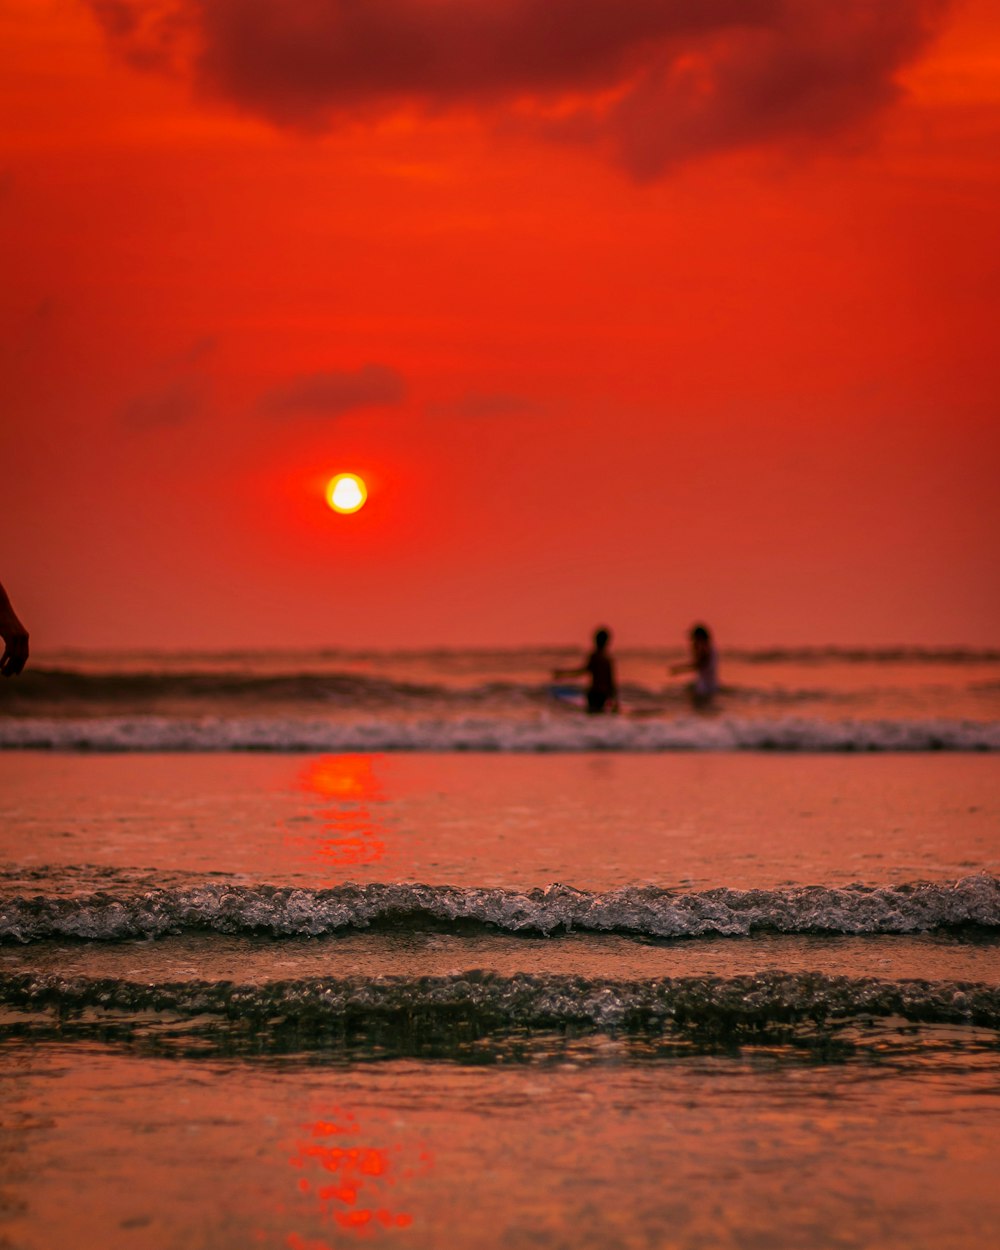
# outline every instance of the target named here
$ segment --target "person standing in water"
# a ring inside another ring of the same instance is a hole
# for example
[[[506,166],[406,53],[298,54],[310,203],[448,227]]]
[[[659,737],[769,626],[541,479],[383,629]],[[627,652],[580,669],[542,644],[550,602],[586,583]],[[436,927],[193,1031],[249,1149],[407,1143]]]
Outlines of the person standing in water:
[[[0,674],[6,677],[17,675],[23,670],[29,654],[29,634],[17,616],[6,592],[0,583],[0,637],[3,641],[4,648],[0,661]]]
[[[694,672],[695,677],[688,689],[692,700],[696,707],[707,707],[711,702],[719,690],[717,654],[709,628],[703,624],[696,624],[690,631],[691,659],[671,666],[670,673]]]
[[[586,692],[587,712],[593,714],[619,711],[618,696],[614,662],[609,653],[610,631],[604,627],[596,631],[594,637],[594,650],[583,664],[578,668],[554,670],[553,677],[558,679],[589,674],[590,684]]]

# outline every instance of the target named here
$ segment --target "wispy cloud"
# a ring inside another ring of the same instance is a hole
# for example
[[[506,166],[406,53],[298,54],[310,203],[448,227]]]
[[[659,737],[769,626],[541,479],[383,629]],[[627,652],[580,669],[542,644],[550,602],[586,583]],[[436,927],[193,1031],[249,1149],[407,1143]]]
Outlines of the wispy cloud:
[[[203,407],[208,384],[205,368],[217,342],[212,336],[203,336],[163,361],[156,371],[155,380],[128,400],[119,411],[119,419],[122,425],[137,431],[162,429],[186,425],[196,417]]]
[[[269,391],[261,398],[259,407],[262,412],[278,416],[305,413],[332,417],[367,408],[397,405],[404,400],[406,388],[400,373],[384,365],[369,363],[354,371],[328,371],[301,375]]]
[[[528,397],[509,392],[470,392],[457,399],[437,406],[434,410],[439,415],[467,418],[475,420],[540,412],[540,405]]]
[[[135,430],[145,430],[180,426],[191,420],[201,408],[202,392],[200,386],[189,380],[171,382],[133,397],[121,408],[120,417],[123,424]]]

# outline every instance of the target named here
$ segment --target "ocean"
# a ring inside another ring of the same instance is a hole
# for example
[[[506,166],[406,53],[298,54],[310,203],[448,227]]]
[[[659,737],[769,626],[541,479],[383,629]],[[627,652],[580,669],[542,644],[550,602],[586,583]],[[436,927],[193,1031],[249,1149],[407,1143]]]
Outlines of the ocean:
[[[668,1248],[978,1247],[993,1241],[1000,1201],[1000,650],[779,648],[725,652],[718,705],[698,713],[667,670],[679,652],[618,652],[623,714],[588,718],[549,676],[580,657],[566,650],[44,654],[0,692],[0,1247],[329,1250],[359,1242],[412,1248]]]

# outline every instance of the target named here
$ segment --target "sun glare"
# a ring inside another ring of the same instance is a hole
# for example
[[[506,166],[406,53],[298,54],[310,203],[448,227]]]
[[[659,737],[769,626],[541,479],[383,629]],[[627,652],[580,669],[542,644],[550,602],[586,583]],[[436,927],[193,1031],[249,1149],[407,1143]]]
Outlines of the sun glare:
[[[354,513],[363,506],[367,497],[367,490],[364,482],[357,474],[343,473],[334,477],[327,485],[326,498],[328,505],[335,511],[341,513]]]

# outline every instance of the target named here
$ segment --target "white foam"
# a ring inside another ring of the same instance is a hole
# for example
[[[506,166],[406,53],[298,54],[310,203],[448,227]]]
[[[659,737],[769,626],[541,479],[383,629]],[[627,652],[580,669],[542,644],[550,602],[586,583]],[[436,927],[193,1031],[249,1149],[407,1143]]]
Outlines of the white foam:
[[[757,932],[870,934],[919,932],[970,924],[995,929],[1000,921],[1000,880],[980,874],[949,883],[920,883],[881,887],[795,887],[773,890],[738,890],[721,887],[693,894],[637,885],[599,894],[558,883],[526,891],[409,883],[348,884],[325,889],[205,883],[182,889],[145,890],[137,894],[100,893],[72,898],[14,897],[0,902],[0,939],[24,942],[62,937],[109,941],[156,937],[198,928],[227,933],[267,932],[274,936],[319,935],[385,923],[488,926],[504,932],[549,934],[561,931],[616,932],[667,938],[750,935]]]
[[[145,752],[282,751],[575,752],[766,751],[850,752],[905,751],[1000,751],[1000,723],[945,719],[831,720],[797,717],[767,719],[720,716],[688,716],[660,720],[558,715],[527,719],[491,717],[402,719],[362,718],[347,720],[284,718],[216,718],[180,719],[152,716],[85,718],[29,718],[0,720],[0,749],[48,749],[66,751]]]

